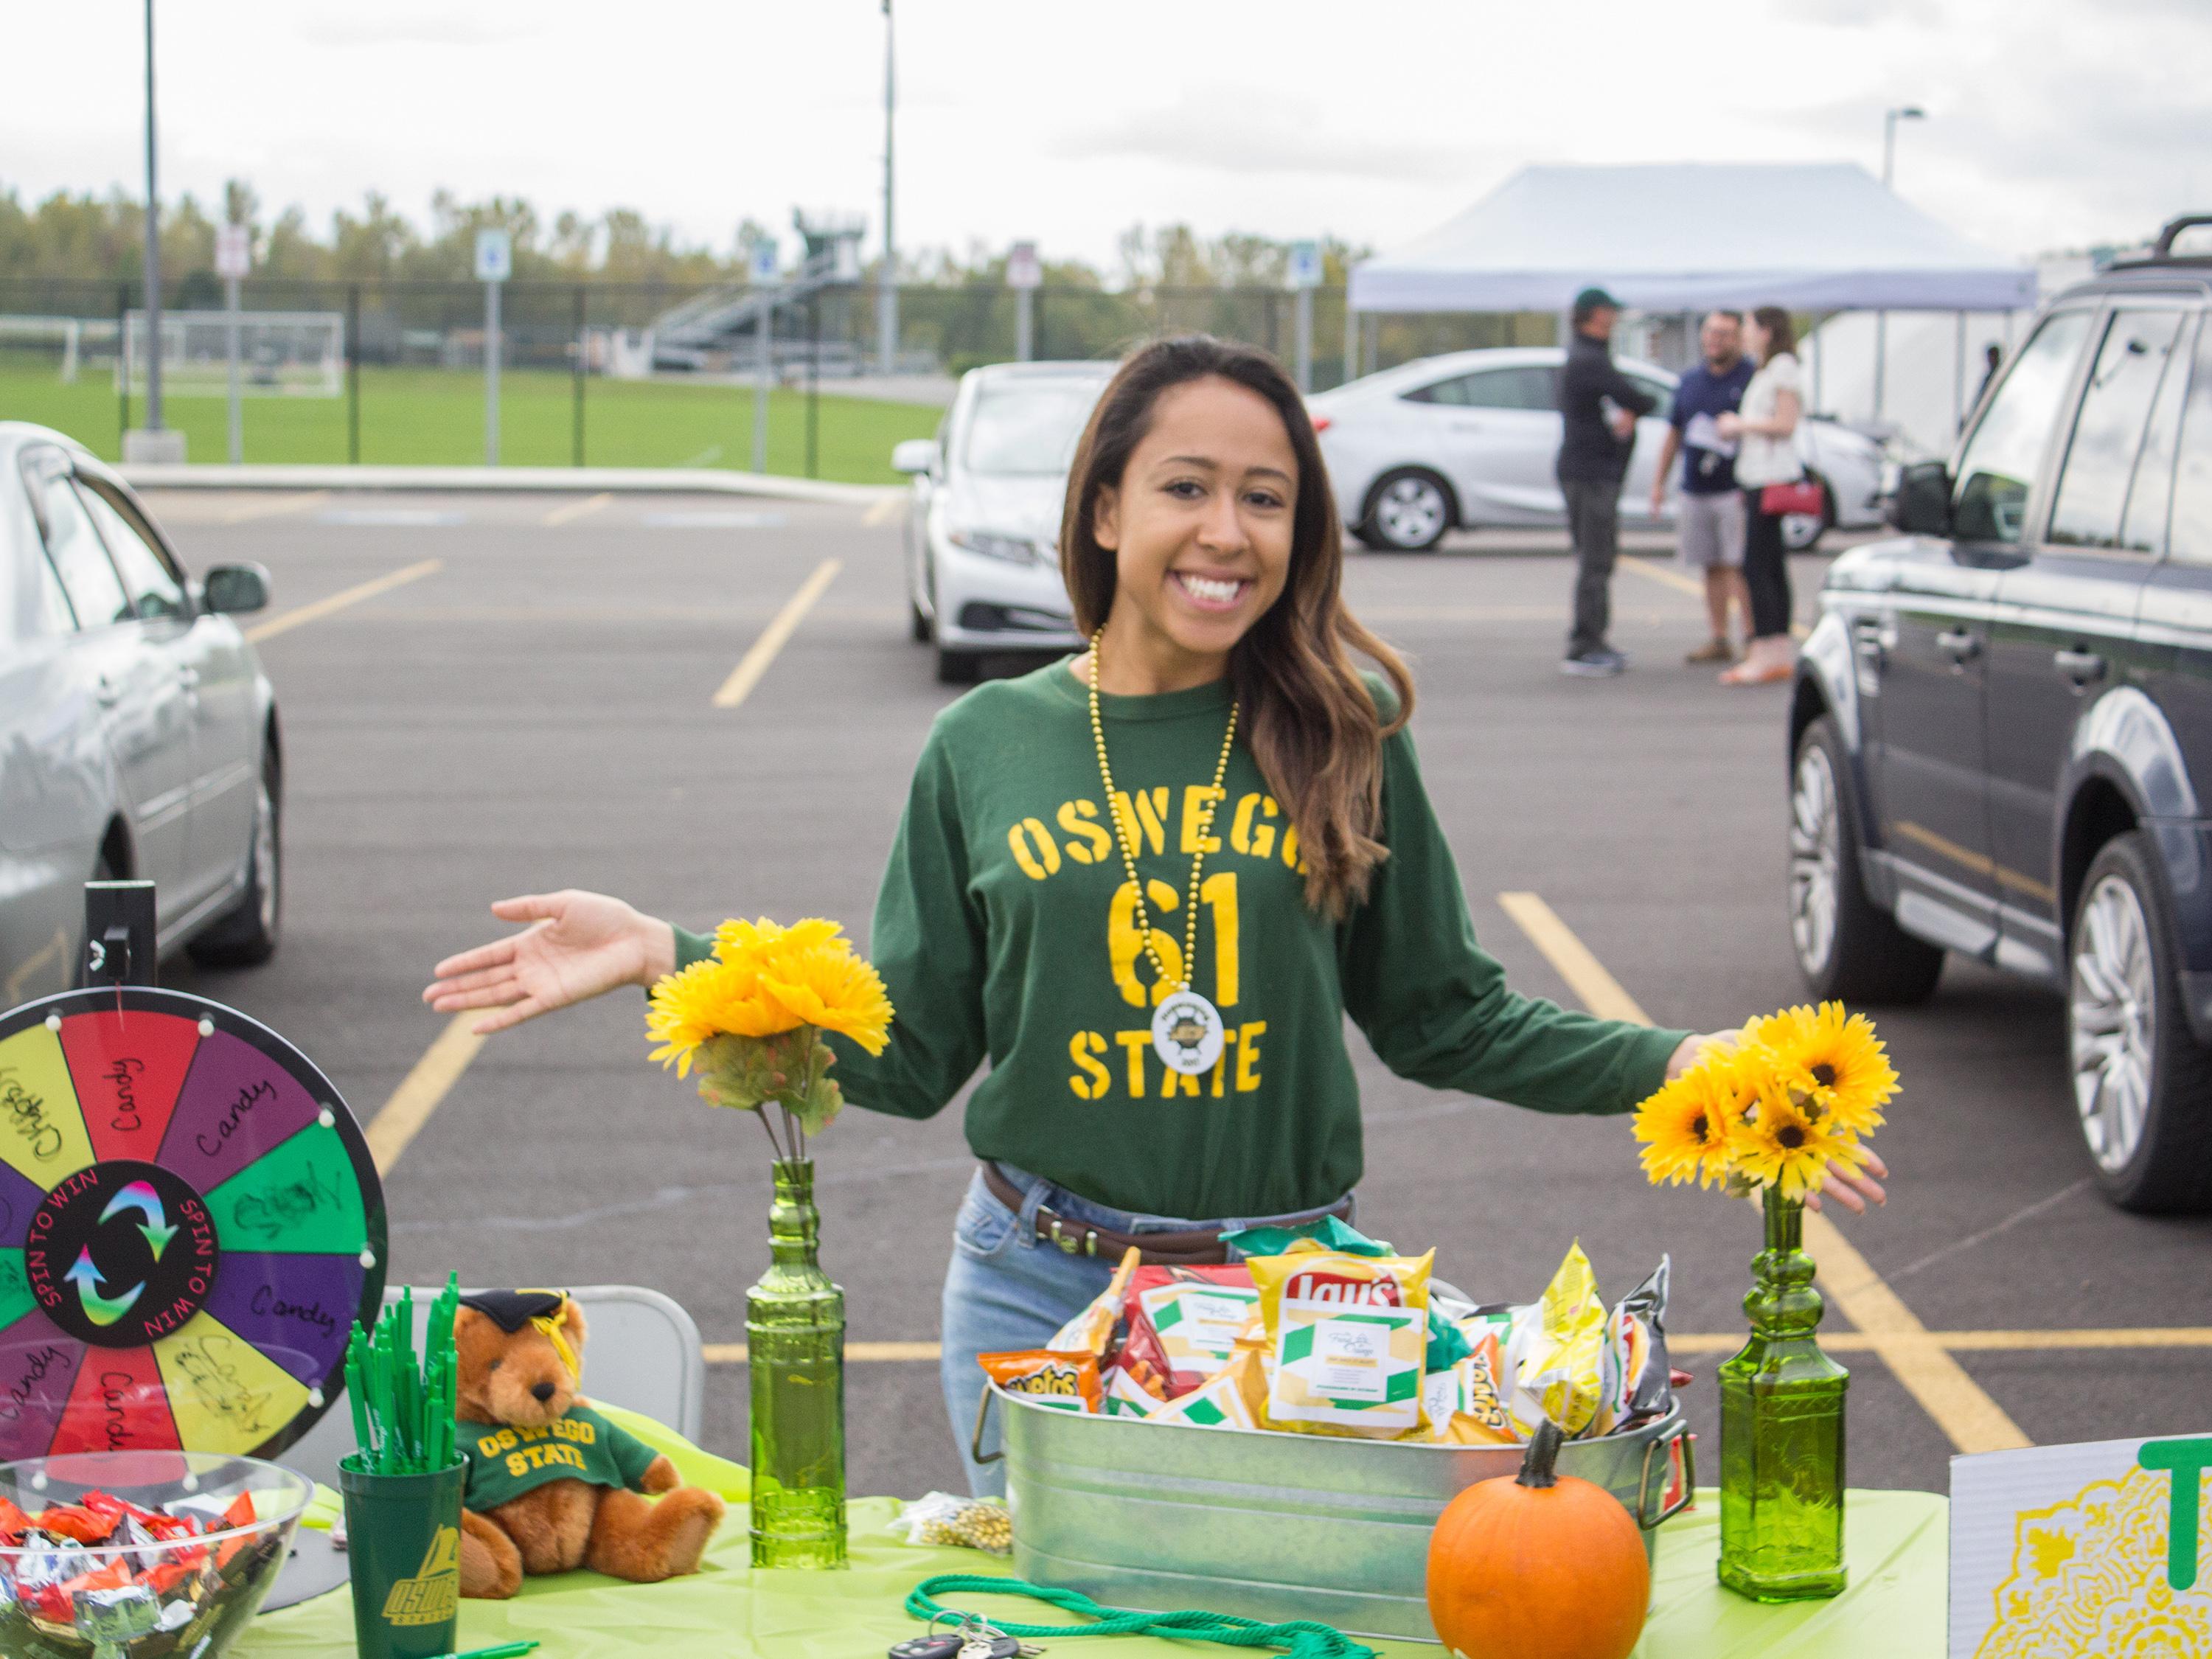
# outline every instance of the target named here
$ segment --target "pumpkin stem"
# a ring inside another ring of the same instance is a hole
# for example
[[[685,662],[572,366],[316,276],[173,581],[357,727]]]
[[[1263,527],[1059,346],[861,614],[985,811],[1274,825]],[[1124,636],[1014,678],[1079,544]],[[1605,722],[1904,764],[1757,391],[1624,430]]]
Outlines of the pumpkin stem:
[[[1534,1489],[1549,1489],[1556,1484],[1555,1462],[1565,1437],[1557,1425],[1547,1419],[1540,1422],[1528,1448],[1516,1483]]]

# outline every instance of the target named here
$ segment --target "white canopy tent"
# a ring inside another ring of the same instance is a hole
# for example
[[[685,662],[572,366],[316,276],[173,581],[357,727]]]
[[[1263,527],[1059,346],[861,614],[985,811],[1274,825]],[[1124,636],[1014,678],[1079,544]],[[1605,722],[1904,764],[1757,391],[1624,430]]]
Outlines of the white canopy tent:
[[[1905,202],[1854,163],[1528,166],[1455,218],[1405,247],[1362,262],[1350,275],[1349,308],[1367,313],[1565,311],[1581,288],[1601,285],[1632,308],[1685,313],[1716,305],[1778,304],[1798,311],[1875,309],[2004,312],[2034,303],[2034,270],[1970,241]]]

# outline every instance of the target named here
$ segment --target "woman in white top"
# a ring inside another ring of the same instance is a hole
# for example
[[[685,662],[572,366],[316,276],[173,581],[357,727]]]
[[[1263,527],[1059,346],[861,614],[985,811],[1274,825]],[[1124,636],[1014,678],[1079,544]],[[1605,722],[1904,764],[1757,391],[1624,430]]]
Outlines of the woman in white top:
[[[1796,449],[1796,431],[1802,410],[1802,376],[1790,316],[1778,306],[1756,307],[1746,325],[1747,344],[1760,366],[1745,389],[1738,413],[1723,413],[1717,418],[1721,434],[1740,441],[1734,476],[1744,492],[1747,525],[1743,574],[1750,595],[1753,639],[1743,661],[1719,676],[1726,685],[1757,684],[1788,678],[1793,671],[1792,603],[1779,516],[1761,511],[1762,494],[1768,485],[1796,482],[1804,475]]]

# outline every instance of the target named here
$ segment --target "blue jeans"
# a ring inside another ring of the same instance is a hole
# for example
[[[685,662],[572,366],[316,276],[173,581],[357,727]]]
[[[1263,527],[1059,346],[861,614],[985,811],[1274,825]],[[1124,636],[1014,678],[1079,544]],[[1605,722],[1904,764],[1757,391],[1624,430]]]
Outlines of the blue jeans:
[[[975,1360],[979,1353],[1042,1347],[1067,1322],[1106,1289],[1116,1261],[1107,1257],[1071,1254],[1036,1237],[1035,1216],[1041,1206],[1069,1220],[1128,1234],[1204,1231],[1229,1231],[1243,1226],[1310,1220],[1321,1210],[1274,1217],[1199,1220],[1126,1212],[1091,1202],[1037,1176],[1000,1163],[1000,1173],[1024,1195],[1018,1213],[990,1192],[980,1170],[972,1178],[955,1223],[953,1249],[944,1284],[941,1317],[941,1385],[952,1431],[974,1494],[980,1496],[1004,1494],[1004,1465],[976,1463],[971,1445],[987,1379]],[[984,1440],[987,1451],[997,1448],[996,1422]]]

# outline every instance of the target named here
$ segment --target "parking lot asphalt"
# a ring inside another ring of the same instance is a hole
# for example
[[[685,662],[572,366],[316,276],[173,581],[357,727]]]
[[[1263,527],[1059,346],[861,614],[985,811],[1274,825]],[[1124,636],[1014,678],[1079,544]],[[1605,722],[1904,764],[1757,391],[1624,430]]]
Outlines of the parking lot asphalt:
[[[706,1442],[744,1457],[744,1289],[763,1267],[767,1179],[759,1134],[646,1063],[641,998],[624,994],[441,1055],[453,1081],[441,1096],[417,1067],[447,1026],[417,1000],[432,963],[499,931],[484,908],[495,896],[568,885],[600,888],[696,927],[738,913],[840,917],[862,938],[910,767],[933,714],[953,696],[908,635],[896,520],[866,507],[638,498],[173,494],[151,498],[191,564],[257,558],[271,568],[276,604],[258,625],[285,725],[287,890],[283,946],[266,967],[219,974],[172,962],[164,981],[234,1005],[283,1030],[322,1065],[365,1122],[392,1100],[435,1103],[386,1177],[398,1277],[493,1285],[647,1284],[684,1304],[711,1345]],[[1413,659],[1420,694],[1413,731],[1482,938],[1521,989],[1572,1002],[1593,996],[1593,978],[1517,924],[1498,896],[1534,893],[1612,987],[1666,1025],[1719,1028],[1802,996],[1784,920],[1785,693],[1724,690],[1680,660],[1704,626],[1656,538],[1636,538],[1614,589],[1617,641],[1637,665],[1618,681],[1564,680],[1557,672],[1570,574],[1553,537],[1456,536],[1435,555],[1351,557],[1352,606]],[[1863,1263],[1830,1255],[1828,1334],[1851,1369],[1850,1477],[1853,1485],[1946,1489],[1948,1455],[1962,1449],[2201,1430],[2212,1389],[2211,1222],[2127,1217],[2099,1197],[2073,1121],[2058,1000],[1955,958],[1928,1006],[1879,1016],[1905,1087],[1878,1145],[1896,1172],[1887,1210],[1839,1228]],[[1646,1188],[1625,1120],[1552,1118],[1409,1085],[1387,1073],[1354,1036],[1369,1130],[1361,1224],[1407,1249],[1437,1246],[1439,1273],[1482,1300],[1532,1299],[1577,1237],[1613,1298],[1671,1254],[1677,1353],[1711,1479],[1717,1444],[1713,1370],[1741,1331],[1757,1216],[1713,1194]],[[930,1351],[951,1219],[969,1169],[956,1104],[927,1124],[848,1113],[818,1143],[824,1262],[848,1293],[851,1489],[911,1494],[959,1480]],[[712,701],[781,611],[810,581],[818,595],[735,708]],[[1808,615],[1822,561],[1797,560],[1800,613]]]

